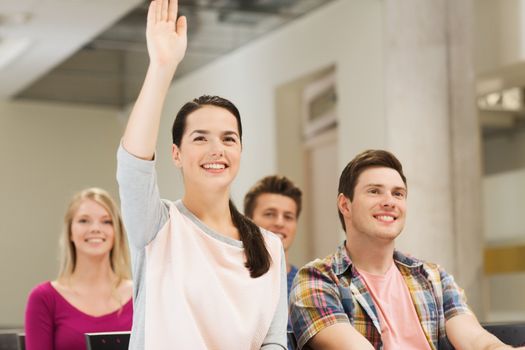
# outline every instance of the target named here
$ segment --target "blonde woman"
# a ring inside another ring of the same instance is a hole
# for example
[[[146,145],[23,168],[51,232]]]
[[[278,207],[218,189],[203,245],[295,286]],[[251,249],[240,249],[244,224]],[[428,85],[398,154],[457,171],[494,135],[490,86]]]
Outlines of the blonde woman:
[[[130,331],[132,322],[132,284],[130,280],[129,257],[127,242],[121,218],[116,204],[107,192],[98,188],[90,188],[77,193],[71,200],[64,219],[64,229],[60,241],[61,245],[61,267],[57,280],[45,282],[35,287],[30,294],[25,316],[26,350],[84,350],[86,346],[84,332]]]

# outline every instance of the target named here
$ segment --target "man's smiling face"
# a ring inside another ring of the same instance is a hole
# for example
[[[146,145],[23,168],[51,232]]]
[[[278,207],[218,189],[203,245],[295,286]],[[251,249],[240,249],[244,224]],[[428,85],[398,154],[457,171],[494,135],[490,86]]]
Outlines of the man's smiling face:
[[[294,240],[297,228],[297,206],[295,202],[292,198],[280,194],[272,193],[262,193],[257,197],[252,219],[259,226],[271,231],[280,237],[285,251],[289,249]]]
[[[363,171],[360,175],[356,184],[352,202],[348,198],[350,211],[346,223],[347,233],[356,236],[366,236],[370,239],[393,240],[400,234],[404,227],[405,223],[407,189],[400,175],[395,169],[384,167],[372,167]]]

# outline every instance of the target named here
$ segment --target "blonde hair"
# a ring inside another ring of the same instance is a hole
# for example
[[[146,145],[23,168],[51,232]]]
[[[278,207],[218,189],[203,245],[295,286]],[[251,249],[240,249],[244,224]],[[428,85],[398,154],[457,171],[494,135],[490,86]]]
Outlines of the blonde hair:
[[[79,192],[74,195],[69,204],[64,219],[63,231],[60,240],[60,269],[58,279],[66,279],[72,275],[76,266],[76,249],[71,239],[71,228],[73,219],[82,202],[86,200],[92,200],[102,206],[107,211],[111,218],[115,235],[113,247],[110,252],[110,260],[111,268],[117,277],[117,287],[123,280],[130,279],[130,260],[127,240],[125,231],[118,207],[107,191],[99,188],[89,188]]]

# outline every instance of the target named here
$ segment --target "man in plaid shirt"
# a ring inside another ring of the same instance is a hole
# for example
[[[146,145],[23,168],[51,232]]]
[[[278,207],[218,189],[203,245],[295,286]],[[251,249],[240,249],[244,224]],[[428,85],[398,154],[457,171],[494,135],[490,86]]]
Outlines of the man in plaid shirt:
[[[347,239],[333,254],[323,259],[317,259],[299,270],[290,294],[290,316],[299,349],[305,348],[326,350],[333,349],[439,350],[444,349],[498,349],[510,348],[483,329],[467,305],[464,293],[455,283],[453,278],[437,265],[407,256],[395,250],[395,239],[404,228],[406,211],[407,185],[401,164],[395,156],[384,150],[369,150],[358,155],[346,166],[340,177],[337,203],[340,217]]]

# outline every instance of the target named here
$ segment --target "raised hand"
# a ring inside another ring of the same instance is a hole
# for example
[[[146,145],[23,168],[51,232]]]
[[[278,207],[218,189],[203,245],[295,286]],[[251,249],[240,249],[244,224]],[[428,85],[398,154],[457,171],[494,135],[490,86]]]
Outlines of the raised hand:
[[[141,91],[131,113],[122,142],[123,147],[129,152],[139,158],[151,160],[155,151],[163,106],[170,84],[178,65],[185,55],[187,43],[187,25],[186,18],[182,16],[177,20],[178,0],[155,0],[150,3],[148,12],[146,36],[150,63]]]
[[[187,45],[187,23],[186,18],[182,15],[177,21],[178,0],[155,0],[150,3],[148,11],[146,36],[147,38],[147,46],[150,59],[150,64],[175,69],[180,62],[184,57]]]

